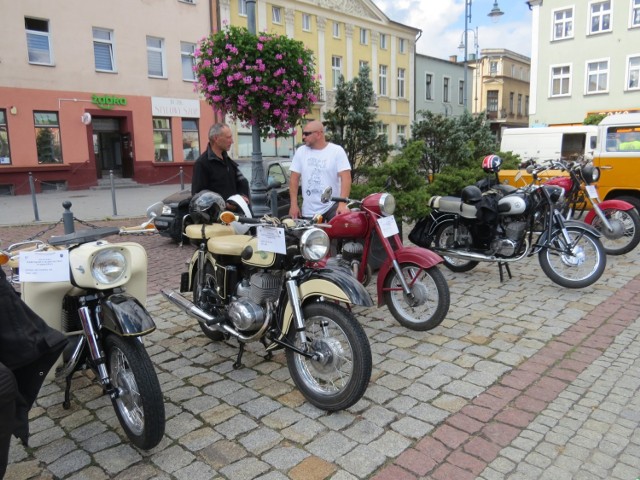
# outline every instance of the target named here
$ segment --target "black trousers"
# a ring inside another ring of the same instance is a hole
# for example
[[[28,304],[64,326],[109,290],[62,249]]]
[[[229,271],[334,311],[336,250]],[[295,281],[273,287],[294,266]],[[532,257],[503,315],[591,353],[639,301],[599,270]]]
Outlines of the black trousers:
[[[11,370],[0,362],[0,479],[3,479],[7,466],[11,437],[15,427],[16,409],[16,402],[18,395],[18,389],[15,377]]]

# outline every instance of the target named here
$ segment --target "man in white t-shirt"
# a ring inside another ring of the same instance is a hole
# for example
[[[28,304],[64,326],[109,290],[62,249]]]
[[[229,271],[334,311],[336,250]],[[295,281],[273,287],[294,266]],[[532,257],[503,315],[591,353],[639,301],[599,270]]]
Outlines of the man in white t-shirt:
[[[345,151],[341,146],[328,142],[325,137],[323,125],[320,121],[314,120],[307,123],[302,132],[304,145],[299,147],[295,152],[290,170],[290,195],[291,205],[289,213],[292,218],[305,217],[311,217],[315,214],[322,214],[327,221],[337,214],[350,211],[345,202],[323,204],[320,199],[322,193],[327,187],[331,186],[333,190],[333,195],[345,198],[349,197],[351,185],[351,167]],[[298,188],[301,183],[303,202],[301,213],[298,203]]]

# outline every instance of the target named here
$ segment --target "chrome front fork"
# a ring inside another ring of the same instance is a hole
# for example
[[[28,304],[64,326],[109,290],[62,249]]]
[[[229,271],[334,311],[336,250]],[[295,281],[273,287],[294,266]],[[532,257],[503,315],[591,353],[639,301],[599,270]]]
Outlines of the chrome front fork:
[[[97,369],[101,384],[107,387],[110,387],[110,381],[103,352],[98,342],[98,336],[92,320],[92,314],[90,308],[87,306],[83,306],[79,308],[79,314],[88,346],[89,346],[90,355]]]
[[[285,283],[290,302],[292,306],[293,310],[294,323],[297,333],[300,337],[303,348],[306,348],[307,340],[304,323],[304,319],[301,307],[301,303],[297,283],[294,279],[290,278],[290,274],[288,271],[287,275],[287,279]]]

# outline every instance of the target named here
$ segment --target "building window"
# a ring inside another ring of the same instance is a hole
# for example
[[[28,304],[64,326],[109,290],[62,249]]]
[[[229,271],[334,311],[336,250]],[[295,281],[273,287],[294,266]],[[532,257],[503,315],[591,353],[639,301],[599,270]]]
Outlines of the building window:
[[[450,102],[449,90],[450,78],[448,77],[444,77],[443,80],[443,102],[448,103]]]
[[[433,75],[429,73],[427,73],[425,79],[425,99],[428,100],[433,100]]]
[[[53,57],[52,53],[49,29],[49,21],[33,18],[25,17],[25,25],[27,41],[29,63],[48,65],[53,65]]]
[[[281,7],[277,7],[273,6],[272,9],[272,22],[276,24],[281,24],[281,22],[282,14],[281,16],[282,11]]]
[[[172,142],[171,123],[170,118],[153,117],[153,130],[154,148],[155,152],[154,157],[154,161],[159,162],[173,162]]]
[[[182,119],[182,135],[183,157],[185,161],[194,161],[200,156],[198,124],[196,119]]]
[[[496,90],[491,90],[487,91],[487,111],[490,112],[498,112],[498,96],[499,92]]]
[[[518,94],[517,107],[517,115],[520,116],[522,115],[522,94]]]
[[[360,44],[364,45],[368,45],[368,30],[364,28],[360,28]]]
[[[93,30],[93,43],[94,51],[95,69],[98,71],[111,72],[115,71],[113,31],[94,27]]]
[[[406,139],[406,126],[404,125],[397,125],[397,144],[400,148],[403,145]]]
[[[364,67],[369,68],[369,62],[364,60],[360,60],[359,63],[359,71],[361,71]],[[369,74],[370,76],[370,71]]]
[[[240,16],[247,16],[247,5],[246,0],[238,0],[238,12]]]
[[[514,112],[514,99],[515,95],[514,92],[510,92],[509,99],[509,114],[511,114],[511,116]]]
[[[627,90],[633,90],[640,89],[640,56],[629,56],[627,60]]]
[[[403,68],[399,68],[398,70],[397,83],[397,97],[400,98],[404,98],[405,96],[405,69]]]
[[[528,116],[529,114],[529,95],[526,95],[525,98],[525,116]]]
[[[493,60],[489,62],[490,71],[490,75],[494,76],[497,75],[498,71],[498,62]]]
[[[399,39],[399,52],[402,54],[406,53],[406,45],[407,43],[405,39]]]
[[[166,78],[164,52],[164,40],[165,39],[147,36],[146,39],[147,44],[148,76]]]
[[[311,31],[311,16],[308,14],[304,14],[303,12],[302,17],[302,29],[305,31]]]
[[[340,24],[337,22],[333,22],[333,37],[336,38],[340,38]]]
[[[387,49],[387,35],[383,33],[381,33],[380,36],[380,48],[383,49]]]
[[[385,65],[379,65],[379,94],[382,95],[387,95],[387,66]]]
[[[62,163],[62,156],[59,121],[57,112],[34,112],[34,121],[38,163],[41,164],[47,164]]]
[[[553,97],[570,95],[571,79],[571,65],[565,65],[563,66],[557,66],[551,67],[551,96]]]
[[[388,136],[388,124],[380,123],[378,123],[378,135],[381,135]]]
[[[0,165],[11,164],[10,148],[9,146],[8,129],[6,117],[6,110],[0,109]]]
[[[196,44],[185,42],[180,42],[181,50],[182,78],[186,81],[195,81],[195,71],[194,73],[195,60],[194,53],[196,48]]]
[[[631,27],[636,27],[640,26],[640,0],[631,0],[630,24]]]
[[[554,11],[553,18],[554,18],[553,33],[553,40],[560,40],[573,37],[573,8],[569,8],[565,9]]]
[[[464,82],[463,80],[459,80],[458,99],[459,106],[460,105],[464,105]]]
[[[590,26],[589,33],[594,34],[611,31],[611,0],[603,1],[602,2],[592,3],[590,7]]]
[[[342,75],[342,57],[336,56],[332,56],[332,73],[333,87],[336,88]]]
[[[603,93],[608,91],[608,74],[609,60],[601,60],[587,63],[587,83],[586,92],[587,94],[598,93]]]

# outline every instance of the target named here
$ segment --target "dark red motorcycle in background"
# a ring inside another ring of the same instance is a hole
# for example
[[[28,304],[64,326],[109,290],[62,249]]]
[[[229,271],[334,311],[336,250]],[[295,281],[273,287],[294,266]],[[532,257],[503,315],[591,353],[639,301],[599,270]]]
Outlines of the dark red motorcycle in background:
[[[449,309],[450,295],[448,285],[437,265],[443,261],[439,255],[425,248],[404,246],[393,214],[395,210],[395,199],[391,193],[373,193],[360,201],[348,198],[332,197],[332,189],[327,187],[322,196],[322,202],[336,201],[346,202],[352,211],[337,215],[324,225],[327,233],[335,246],[332,250],[336,254],[315,263],[318,267],[347,268],[362,284],[367,285],[373,276],[370,260],[374,238],[378,237],[386,255],[378,271],[377,282],[378,307],[385,304],[398,322],[411,330],[424,331],[433,329],[443,321]]]

